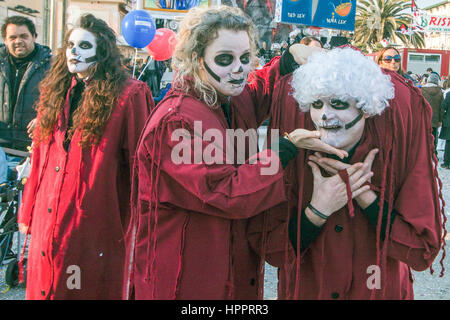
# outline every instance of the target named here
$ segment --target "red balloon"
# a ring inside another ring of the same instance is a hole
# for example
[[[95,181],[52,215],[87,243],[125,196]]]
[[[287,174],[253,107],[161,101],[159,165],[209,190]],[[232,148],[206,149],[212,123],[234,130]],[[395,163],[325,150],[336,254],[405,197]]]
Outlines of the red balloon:
[[[174,52],[177,41],[176,34],[172,30],[165,28],[156,29],[155,37],[147,47],[148,54],[156,61],[163,61],[171,58]]]

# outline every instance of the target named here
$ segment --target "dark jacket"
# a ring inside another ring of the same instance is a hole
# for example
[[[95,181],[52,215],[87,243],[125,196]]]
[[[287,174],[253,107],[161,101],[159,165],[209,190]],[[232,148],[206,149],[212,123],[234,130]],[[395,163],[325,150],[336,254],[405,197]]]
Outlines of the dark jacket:
[[[51,59],[51,52],[48,47],[36,44],[37,52],[32,60],[29,64],[24,74],[18,90],[16,105],[12,108],[11,103],[11,89],[10,76],[11,68],[8,59],[8,52],[6,46],[0,47],[0,146],[5,147],[22,150],[26,150],[27,146],[31,145],[31,140],[28,136],[27,131],[27,126],[30,121],[36,117],[35,105],[38,101],[39,97],[39,93],[38,84],[45,76],[50,67]]]
[[[439,122],[443,122],[443,111],[441,108],[441,104],[443,100],[443,96],[441,88],[436,85],[425,84],[421,89],[423,95],[427,101],[431,105],[432,111],[432,118],[431,122],[433,128],[439,128]]]
[[[445,94],[445,98],[441,104],[441,108],[444,113],[441,132],[439,138],[445,140],[450,140],[450,91],[449,91]]]

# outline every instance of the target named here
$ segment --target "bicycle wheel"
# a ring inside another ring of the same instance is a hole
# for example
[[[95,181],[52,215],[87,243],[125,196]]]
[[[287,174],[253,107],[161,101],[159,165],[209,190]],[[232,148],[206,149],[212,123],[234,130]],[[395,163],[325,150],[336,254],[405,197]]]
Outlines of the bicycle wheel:
[[[15,287],[19,285],[19,268],[18,261],[14,260],[9,263],[8,264],[5,274],[5,283],[11,287]],[[25,286],[26,282],[26,259],[24,259],[24,280],[23,284],[20,284],[20,286]]]

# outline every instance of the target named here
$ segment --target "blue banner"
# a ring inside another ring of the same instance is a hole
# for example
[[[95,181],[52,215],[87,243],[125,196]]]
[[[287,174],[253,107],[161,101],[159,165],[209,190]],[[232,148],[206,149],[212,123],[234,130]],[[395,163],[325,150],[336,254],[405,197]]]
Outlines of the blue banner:
[[[343,30],[354,30],[356,9],[356,0],[280,0],[282,3],[280,21],[284,23],[290,23],[327,28]]]

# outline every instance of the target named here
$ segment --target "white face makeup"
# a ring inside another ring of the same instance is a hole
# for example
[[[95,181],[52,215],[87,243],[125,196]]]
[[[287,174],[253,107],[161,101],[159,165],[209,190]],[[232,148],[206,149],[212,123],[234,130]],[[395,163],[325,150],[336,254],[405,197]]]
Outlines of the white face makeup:
[[[321,132],[321,140],[334,147],[348,151],[352,149],[361,138],[364,128],[366,115],[365,117],[360,110],[361,109],[356,108],[356,101],[349,99],[345,99],[334,97],[330,97],[326,98],[321,98],[312,103],[310,108],[310,112],[312,120],[317,129]]]
[[[237,96],[242,92],[247,82],[248,76],[251,70],[250,57],[250,43],[248,35],[246,31],[235,31],[222,29],[218,33],[218,37],[206,48],[203,63],[205,70],[205,76],[207,80],[217,91],[226,96]]]
[[[70,73],[76,73],[80,78],[84,78],[90,75],[88,71],[89,67],[95,63],[96,49],[97,47],[95,35],[88,31],[83,29],[78,28],[73,30],[70,36],[68,41],[68,45],[66,51],[66,55],[68,68]]]

